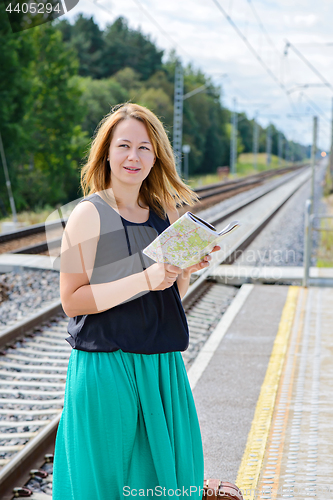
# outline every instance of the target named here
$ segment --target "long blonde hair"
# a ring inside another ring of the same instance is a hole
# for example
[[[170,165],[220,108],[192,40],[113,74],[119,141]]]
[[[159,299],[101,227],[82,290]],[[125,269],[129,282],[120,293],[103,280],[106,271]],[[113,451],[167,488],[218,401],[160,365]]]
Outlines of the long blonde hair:
[[[132,103],[126,103],[117,106],[101,121],[91,145],[87,161],[81,171],[81,185],[84,196],[108,189],[111,184],[111,176],[110,167],[107,160],[110,144],[115,128],[122,120],[134,118],[142,122],[146,127],[148,135],[153,147],[156,161],[148,176],[144,180],[140,188],[139,197],[161,217],[165,218],[167,208],[174,209],[178,206],[184,204],[192,205],[199,199],[195,192],[183,182],[177,172],[172,148],[162,123],[155,114],[145,107]],[[117,203],[116,198],[112,201]]]

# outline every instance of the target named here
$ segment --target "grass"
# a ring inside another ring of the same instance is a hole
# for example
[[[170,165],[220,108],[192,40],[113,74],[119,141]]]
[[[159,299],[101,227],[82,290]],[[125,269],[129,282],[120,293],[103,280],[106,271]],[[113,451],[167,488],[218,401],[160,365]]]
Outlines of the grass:
[[[22,227],[44,222],[47,218],[55,209],[48,205],[41,209],[37,209],[36,211],[22,211],[17,214],[17,218],[19,227]],[[10,216],[0,218],[0,233],[2,229],[2,222],[12,222],[14,217]]]
[[[228,179],[243,177],[249,175],[250,175],[266,170],[270,169],[279,168],[279,160],[277,156],[273,155],[271,157],[271,164],[269,168],[266,164],[266,153],[259,153],[257,156],[257,164],[258,168],[256,170],[253,165],[253,153],[245,153],[238,156],[238,161],[236,167],[236,175],[229,175]],[[188,181],[188,183],[192,189],[193,188],[219,182],[222,180],[217,174],[209,174],[205,175],[192,176]],[[288,166],[284,159],[280,167]]]

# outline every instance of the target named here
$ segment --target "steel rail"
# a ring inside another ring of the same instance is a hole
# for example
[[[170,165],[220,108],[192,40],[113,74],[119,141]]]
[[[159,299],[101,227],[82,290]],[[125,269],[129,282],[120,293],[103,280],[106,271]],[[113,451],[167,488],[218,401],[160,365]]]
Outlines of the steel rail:
[[[5,233],[0,234],[0,243],[2,243],[13,240],[40,233],[45,232],[46,227],[48,230],[59,227],[59,224],[61,224],[61,219],[46,223],[45,222],[36,224],[30,226]]]
[[[17,338],[23,335],[26,335],[28,331],[41,325],[45,321],[47,321],[54,316],[60,313],[64,314],[60,299],[55,301],[50,305],[44,308],[33,315],[23,320],[16,323],[16,324],[1,331],[0,332],[0,348],[2,348],[6,345],[18,339]]]
[[[31,464],[39,460],[46,452],[55,439],[58,426],[61,415],[61,411],[49,424],[48,424],[33,438],[25,445],[23,449],[18,452],[11,461],[0,470],[0,498],[3,498],[8,491],[12,489],[12,486],[15,480],[19,476],[23,476],[32,468]]]
[[[198,194],[199,194],[208,190],[207,194],[200,196],[200,200],[214,195],[233,190],[238,189],[239,187],[256,184],[261,181],[278,175],[282,175],[291,171],[296,171],[300,169],[305,167],[306,165],[302,164],[297,166],[289,167],[285,167],[278,169],[274,169],[268,170],[255,174],[250,175],[243,178],[232,180],[228,180],[226,181],[199,187],[193,190]]]

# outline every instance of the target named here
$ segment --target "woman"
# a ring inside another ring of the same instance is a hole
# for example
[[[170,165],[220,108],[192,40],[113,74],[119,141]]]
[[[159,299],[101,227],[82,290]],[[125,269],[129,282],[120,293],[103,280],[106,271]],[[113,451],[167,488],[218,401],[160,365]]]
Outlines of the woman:
[[[68,220],[61,248],[60,294],[64,310],[70,318],[68,326],[68,341],[73,348],[69,361],[63,410],[57,434],[54,459],[53,500],[116,500],[132,496],[198,498],[202,495],[204,467],[201,437],[197,415],[181,352],[188,348],[188,328],[181,300],[188,288],[191,273],[209,265],[210,256],[206,256],[200,263],[183,270],[175,266],[155,263],[141,252],[153,239],[178,218],[177,203],[193,204],[197,196],[180,179],[176,171],[171,147],[162,124],[152,112],[137,104],[126,104],[118,107],[102,121],[91,147],[87,163],[82,170],[81,183],[85,198],[75,207]]]

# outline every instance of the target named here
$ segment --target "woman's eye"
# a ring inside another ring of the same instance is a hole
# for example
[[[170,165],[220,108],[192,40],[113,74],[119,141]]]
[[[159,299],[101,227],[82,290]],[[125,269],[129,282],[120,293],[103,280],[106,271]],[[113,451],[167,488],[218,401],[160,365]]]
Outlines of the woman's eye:
[[[148,147],[142,146],[138,149],[144,149],[148,151],[150,151],[150,148]],[[120,144],[119,147],[122,147],[129,148],[129,145],[127,144]]]

